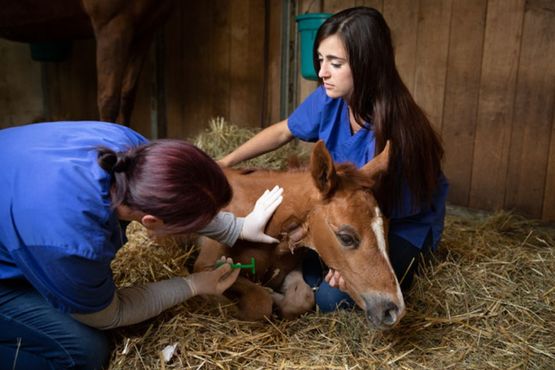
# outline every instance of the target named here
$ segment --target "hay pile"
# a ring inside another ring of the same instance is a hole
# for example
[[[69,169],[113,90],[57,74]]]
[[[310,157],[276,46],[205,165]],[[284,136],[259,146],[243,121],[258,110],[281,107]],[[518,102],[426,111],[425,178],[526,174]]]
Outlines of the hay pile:
[[[275,318],[264,323],[239,322],[230,316],[228,307],[197,297],[145,323],[112,331],[116,347],[113,356],[110,369],[175,369],[192,368],[215,369],[360,369],[376,368],[435,369],[443,368],[506,369],[520,368],[555,369],[555,229],[509,213],[499,213],[488,215],[464,212],[457,208],[449,208],[444,236],[439,250],[425,266],[407,297],[407,314],[398,327],[390,332],[378,332],[369,327],[360,311],[341,311],[331,314],[310,313],[296,320],[282,321]],[[113,265],[116,280],[121,286],[187,274],[194,258],[194,240],[150,240],[139,224],[132,224],[128,230],[129,242],[119,253]],[[162,360],[161,352],[165,347],[177,343],[177,350],[168,364]]]
[[[260,130],[240,127],[226,122],[223,118],[219,117],[214,119],[210,120],[208,128],[190,141],[214,158],[219,159],[241,145]],[[241,167],[254,167],[272,169],[283,169],[287,167],[290,160],[294,157],[300,161],[307,160],[309,153],[306,146],[300,145],[297,142],[293,141],[278,149],[247,161],[241,163]]]

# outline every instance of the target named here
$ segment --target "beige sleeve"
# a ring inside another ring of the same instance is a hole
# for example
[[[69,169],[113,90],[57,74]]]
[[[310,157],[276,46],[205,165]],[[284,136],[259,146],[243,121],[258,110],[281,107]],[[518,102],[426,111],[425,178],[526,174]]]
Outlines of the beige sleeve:
[[[89,326],[104,330],[135,324],[156,316],[165,310],[183,302],[194,295],[188,279],[180,277],[170,279],[146,284],[141,286],[121,288],[117,290],[110,305],[98,312],[87,314],[72,314],[73,318]]]

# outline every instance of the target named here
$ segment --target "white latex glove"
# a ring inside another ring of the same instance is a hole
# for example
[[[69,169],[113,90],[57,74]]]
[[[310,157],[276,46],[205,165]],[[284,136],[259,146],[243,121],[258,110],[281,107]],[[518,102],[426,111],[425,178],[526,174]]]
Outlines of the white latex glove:
[[[283,188],[276,185],[271,191],[267,190],[262,195],[257,201],[252,211],[245,217],[243,226],[239,238],[255,242],[272,243],[276,243],[280,241],[264,233],[264,230],[269,219],[283,200]]]
[[[199,295],[220,295],[234,283],[239,275],[241,269],[234,269],[232,272],[232,267],[229,265],[233,262],[231,258],[222,257],[221,259],[224,263],[219,267],[214,270],[208,271],[197,272],[190,275],[185,278],[186,282],[188,283],[191,290],[192,296]]]

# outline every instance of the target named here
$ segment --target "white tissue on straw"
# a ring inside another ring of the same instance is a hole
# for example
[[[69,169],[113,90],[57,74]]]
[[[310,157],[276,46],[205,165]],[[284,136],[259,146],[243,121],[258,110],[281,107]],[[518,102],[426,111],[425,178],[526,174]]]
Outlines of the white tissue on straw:
[[[163,358],[166,363],[170,361],[174,354],[177,347],[178,343],[174,343],[173,345],[169,345],[165,347],[162,351]]]

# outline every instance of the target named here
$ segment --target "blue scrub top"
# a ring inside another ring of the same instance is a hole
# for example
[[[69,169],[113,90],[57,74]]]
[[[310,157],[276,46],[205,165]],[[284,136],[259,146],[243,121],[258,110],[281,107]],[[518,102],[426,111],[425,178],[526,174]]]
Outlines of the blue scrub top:
[[[89,313],[98,311],[109,305],[115,292],[110,264],[117,250],[123,245],[124,235],[115,214],[112,210],[109,191],[111,176],[97,164],[97,148],[102,145],[119,152],[146,143],[146,139],[129,128],[115,124],[100,122],[54,122],[21,126],[0,130],[0,220],[0,279],[26,279],[56,307],[65,312]]]
[[[293,135],[302,140],[312,142],[323,140],[334,161],[338,163],[350,161],[359,168],[363,166],[374,157],[375,147],[375,137],[372,128],[363,128],[354,134],[351,133],[348,106],[342,98],[334,99],[327,96],[324,87],[320,86],[288,117],[288,126]],[[437,189],[429,206],[414,210],[411,204],[411,195],[407,186],[403,185],[403,198],[401,208],[393,212],[390,219],[390,232],[408,241],[421,250],[430,231],[432,232],[433,248],[436,248],[443,230],[445,213],[445,205],[448,188],[446,177],[441,173]]]

